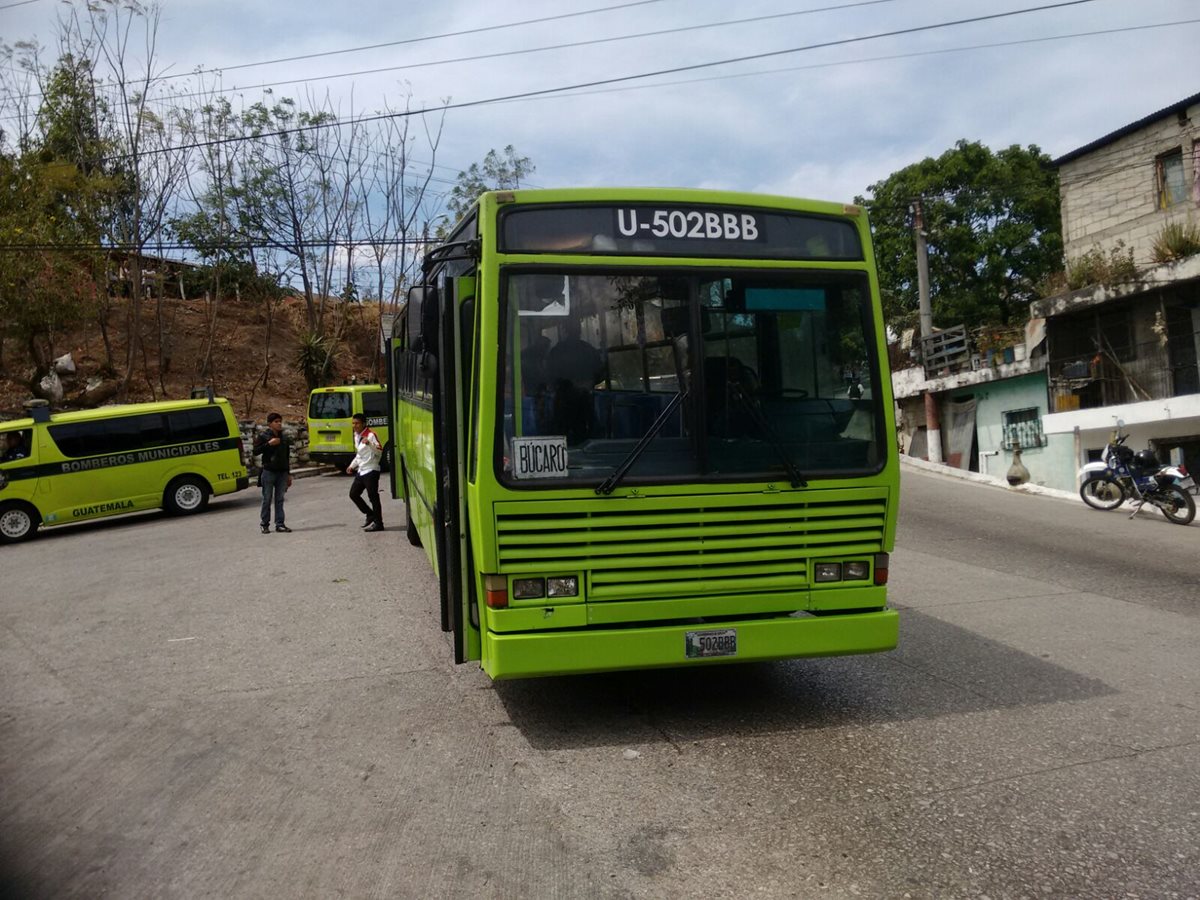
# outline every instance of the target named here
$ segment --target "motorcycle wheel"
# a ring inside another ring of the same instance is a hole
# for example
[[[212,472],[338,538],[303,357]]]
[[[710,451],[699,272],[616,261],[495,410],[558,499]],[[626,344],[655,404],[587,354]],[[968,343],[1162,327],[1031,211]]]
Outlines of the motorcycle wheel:
[[[1168,520],[1175,524],[1188,525],[1193,521],[1196,511],[1194,502],[1188,493],[1177,485],[1172,484],[1161,488],[1153,499],[1154,504],[1161,510]]]
[[[1081,486],[1079,492],[1084,503],[1093,508],[1106,511],[1118,508],[1126,499],[1125,489],[1118,481],[1106,476],[1100,476],[1087,479]]]

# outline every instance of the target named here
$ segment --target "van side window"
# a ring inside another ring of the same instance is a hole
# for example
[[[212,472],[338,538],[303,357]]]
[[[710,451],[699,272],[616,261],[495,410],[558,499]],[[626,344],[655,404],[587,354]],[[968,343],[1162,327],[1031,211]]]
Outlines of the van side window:
[[[363,413],[369,417],[381,417],[387,415],[387,396],[385,392],[381,391],[363,393],[362,397]]]
[[[227,438],[230,432],[223,411],[217,407],[205,407],[197,409],[177,411],[168,414],[171,443],[178,443]]]
[[[165,413],[150,413],[84,422],[65,423],[49,426],[48,430],[52,439],[64,456],[73,458],[125,452],[166,445],[227,437],[229,432],[222,410],[216,406]]]
[[[13,462],[30,458],[31,453],[32,433],[29,429],[3,432],[0,436],[0,462]]]

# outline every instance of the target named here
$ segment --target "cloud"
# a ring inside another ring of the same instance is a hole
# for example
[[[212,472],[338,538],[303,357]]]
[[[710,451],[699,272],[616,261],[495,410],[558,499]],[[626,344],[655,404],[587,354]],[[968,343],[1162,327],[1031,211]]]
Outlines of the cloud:
[[[437,162],[462,169],[492,149],[512,144],[539,167],[532,183],[547,186],[610,184],[704,186],[848,199],[897,169],[967,138],[996,146],[1033,143],[1058,155],[1179,99],[1192,88],[1177,78],[1193,56],[1200,25],[898,59],[884,57],[1197,17],[1193,0],[1148,0],[1140,4],[1094,4],[655,78],[690,83],[648,88],[642,81],[581,94],[450,111]],[[1015,0],[984,5],[930,0],[917,5],[903,2],[574,48],[374,74],[274,89],[276,96],[327,92],[347,110],[373,110],[400,99],[410,83],[415,105],[473,100],[801,46],[1021,7]],[[271,0],[181,0],[165,5],[159,55],[176,72],[397,40],[564,12],[550,0],[506,7],[475,0],[451,0],[435,5],[359,1],[351,11],[341,5],[294,0],[283,10]],[[224,73],[224,85],[249,84],[493,53],[786,11],[788,7],[667,0],[603,14]],[[11,10],[5,29],[9,41],[34,33],[49,37],[57,4],[33,4]]]

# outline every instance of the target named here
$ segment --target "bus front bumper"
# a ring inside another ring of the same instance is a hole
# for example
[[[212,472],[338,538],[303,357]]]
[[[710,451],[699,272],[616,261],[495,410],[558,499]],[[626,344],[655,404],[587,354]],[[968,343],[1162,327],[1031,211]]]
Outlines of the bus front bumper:
[[[674,667],[869,653],[894,649],[898,640],[898,613],[893,609],[824,616],[784,617],[729,622],[612,629],[587,628],[575,631],[507,634],[483,631],[483,669],[495,680],[564,674],[581,674],[627,669]],[[721,632],[735,630],[737,647],[735,655],[694,658],[686,656],[687,632]]]

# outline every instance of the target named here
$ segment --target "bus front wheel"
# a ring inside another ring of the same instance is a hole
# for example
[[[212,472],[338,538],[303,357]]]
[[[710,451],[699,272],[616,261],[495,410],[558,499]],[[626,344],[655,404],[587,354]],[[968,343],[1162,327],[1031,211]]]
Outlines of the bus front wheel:
[[[14,543],[26,540],[32,537],[40,524],[40,519],[31,508],[21,503],[12,502],[0,505],[0,543]]]
[[[172,481],[168,486],[164,496],[164,508],[170,515],[184,515],[199,512],[206,508],[209,498],[208,485],[198,478],[193,476],[183,476]]]

